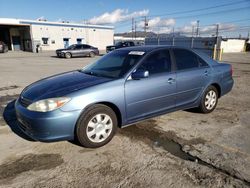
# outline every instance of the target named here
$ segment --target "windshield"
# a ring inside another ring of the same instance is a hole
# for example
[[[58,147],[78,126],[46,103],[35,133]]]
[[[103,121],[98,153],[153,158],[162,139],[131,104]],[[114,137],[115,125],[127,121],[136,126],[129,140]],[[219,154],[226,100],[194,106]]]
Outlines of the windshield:
[[[140,59],[144,56],[144,52],[138,53],[140,54],[135,53],[131,53],[131,51],[123,50],[119,51],[118,49],[118,51],[114,51],[104,56],[100,59],[94,63],[88,66],[81,70],[82,73],[98,76],[111,78],[115,78],[115,79],[123,77],[129,70],[137,64]]]
[[[114,45],[118,46],[122,46],[123,44],[123,42],[119,42]]]
[[[76,45],[70,45],[70,46],[66,48],[66,49],[70,50],[75,48]]]

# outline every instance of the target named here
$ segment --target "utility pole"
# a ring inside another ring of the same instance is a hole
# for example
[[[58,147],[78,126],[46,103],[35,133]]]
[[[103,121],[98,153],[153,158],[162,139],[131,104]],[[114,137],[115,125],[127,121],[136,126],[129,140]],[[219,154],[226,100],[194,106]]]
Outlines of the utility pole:
[[[136,21],[134,21],[135,27],[134,25],[135,31],[135,41],[136,39],[137,35],[136,37],[137,33],[136,34],[137,30],[136,32],[137,28]]]
[[[173,39],[172,44],[174,47],[175,43],[175,35],[174,26],[173,29]]]
[[[192,33],[191,44],[191,48],[193,48],[194,36],[194,24],[192,27]]]
[[[219,33],[219,24],[216,24],[216,36],[218,39]]]
[[[199,22],[201,21],[197,20],[197,26],[196,33],[196,37],[200,36],[199,35]]]
[[[217,50],[216,48],[216,54],[220,48],[219,41],[219,24],[216,24],[216,46]],[[217,54],[217,58],[218,60],[218,56]]]
[[[148,24],[146,16],[144,18],[144,35],[145,39],[144,40],[144,45],[145,43],[145,42],[147,34],[147,30]]]
[[[216,42],[218,48],[218,44],[219,30],[219,24],[216,24]]]
[[[134,18],[132,18],[132,31],[131,29],[132,37],[132,41],[134,38]]]

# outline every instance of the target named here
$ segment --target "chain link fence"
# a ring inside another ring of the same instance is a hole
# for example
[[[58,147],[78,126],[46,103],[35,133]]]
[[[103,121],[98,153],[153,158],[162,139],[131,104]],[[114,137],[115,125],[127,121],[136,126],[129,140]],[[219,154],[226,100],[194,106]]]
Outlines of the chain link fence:
[[[221,37],[151,37],[145,39],[145,45],[162,45],[177,46],[189,48],[199,50],[213,58],[218,60],[219,58],[220,60],[220,55],[221,51],[220,46],[222,39]]]

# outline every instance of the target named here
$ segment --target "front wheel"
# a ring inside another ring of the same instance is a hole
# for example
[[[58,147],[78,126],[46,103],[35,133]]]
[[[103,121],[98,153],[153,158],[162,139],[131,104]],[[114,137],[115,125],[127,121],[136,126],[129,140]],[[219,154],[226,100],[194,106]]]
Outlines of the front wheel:
[[[202,113],[209,113],[213,111],[216,107],[218,100],[218,93],[217,89],[213,86],[212,85],[208,87],[204,93],[202,98],[200,104],[199,108]]]
[[[91,107],[86,110],[81,116],[76,126],[76,136],[80,144],[85,147],[94,148],[100,147],[108,143],[112,139],[116,132],[117,128],[117,119],[116,115],[112,109],[107,106],[100,104]]]
[[[65,59],[66,58],[68,59],[72,57],[71,53],[67,52],[65,55]]]

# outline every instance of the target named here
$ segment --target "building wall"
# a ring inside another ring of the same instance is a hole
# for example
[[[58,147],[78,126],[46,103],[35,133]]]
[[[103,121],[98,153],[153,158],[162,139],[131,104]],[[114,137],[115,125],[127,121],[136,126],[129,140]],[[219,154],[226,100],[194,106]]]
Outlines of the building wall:
[[[245,50],[245,45],[246,41],[245,40],[235,39],[229,39],[226,41],[222,41],[221,46],[221,48],[224,50],[222,51],[226,53],[229,52],[244,52]]]
[[[33,46],[35,46],[39,43],[42,50],[55,50],[59,48],[64,48],[64,43],[63,39],[68,37],[69,41],[69,45],[77,43],[77,39],[82,39],[82,43],[84,44],[85,43],[99,48],[99,50],[103,50],[105,49],[107,45],[109,45],[113,43],[113,39],[114,31],[113,29],[95,28],[77,27],[66,26],[50,25],[46,25],[32,24],[31,27],[32,38],[34,42]],[[48,38],[48,44],[43,44],[42,38]]]

